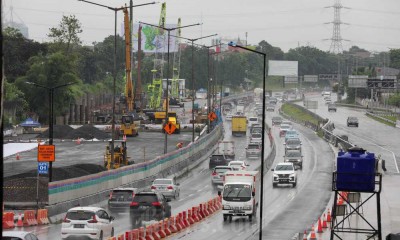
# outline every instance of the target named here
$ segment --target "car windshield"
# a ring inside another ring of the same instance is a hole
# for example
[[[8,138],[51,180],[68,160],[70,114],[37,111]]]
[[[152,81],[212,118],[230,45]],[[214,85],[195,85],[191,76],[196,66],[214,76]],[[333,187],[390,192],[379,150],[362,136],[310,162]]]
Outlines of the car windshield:
[[[230,165],[233,166],[231,165],[236,166],[240,166],[243,164],[241,163],[235,162],[231,162]]]
[[[78,210],[76,211],[71,211],[67,212],[66,218],[72,220],[88,220],[92,219],[95,214],[94,212],[88,211],[82,211]]]
[[[289,145],[298,145],[302,142],[298,139],[290,139],[286,141],[286,144]]]
[[[144,203],[153,202],[157,202],[158,200],[157,201],[157,196],[154,194],[136,194],[133,201],[136,202],[140,202],[138,203],[143,202],[141,203],[146,202]]]
[[[157,179],[155,180],[154,180],[153,184],[160,184],[160,185],[164,184],[164,185],[168,184],[172,184],[172,180],[168,179]]]
[[[259,145],[248,145],[248,149],[259,149],[260,148]]]
[[[290,152],[286,152],[286,157],[300,157],[301,155],[301,153],[297,151],[288,151]]]
[[[251,198],[251,187],[250,185],[242,184],[226,184],[223,190],[223,196],[224,200],[229,201],[249,201]]]
[[[114,190],[112,193],[111,199],[109,200],[126,201],[131,201],[133,197],[133,195],[132,191],[126,190]]]
[[[275,171],[284,171],[293,170],[293,166],[291,165],[277,165],[275,169]]]
[[[291,131],[287,131],[287,134],[290,135],[297,135],[297,132],[292,130]]]

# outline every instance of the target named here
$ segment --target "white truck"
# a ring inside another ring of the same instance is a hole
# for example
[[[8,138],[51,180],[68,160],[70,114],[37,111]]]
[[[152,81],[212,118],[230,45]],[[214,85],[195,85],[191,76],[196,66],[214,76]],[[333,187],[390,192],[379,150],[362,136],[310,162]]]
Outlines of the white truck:
[[[258,171],[227,171],[225,174],[222,193],[219,190],[217,194],[222,195],[222,208],[223,218],[225,222],[229,218],[230,223],[233,216],[248,216],[250,221],[252,221],[253,216],[256,216],[259,199],[259,193],[260,175]]]
[[[235,159],[235,146],[234,141],[219,141],[218,143],[218,147],[216,153],[218,155],[225,155],[226,158],[231,160]]]
[[[236,114],[239,113],[243,115],[244,114],[244,110],[245,106],[243,105],[237,105],[236,108]]]

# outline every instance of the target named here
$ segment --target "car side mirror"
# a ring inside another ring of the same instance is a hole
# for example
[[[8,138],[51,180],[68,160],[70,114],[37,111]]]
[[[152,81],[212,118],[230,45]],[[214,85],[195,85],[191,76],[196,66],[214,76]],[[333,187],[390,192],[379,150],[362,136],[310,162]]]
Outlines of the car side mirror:
[[[111,221],[112,221],[116,218],[114,216],[110,216],[109,219]]]
[[[218,196],[221,196],[221,191],[218,191]]]
[[[274,171],[273,167],[271,170],[272,171]]]
[[[171,202],[171,199],[169,198],[165,198],[166,202]]]
[[[252,192],[252,197],[254,197],[255,196],[255,192]]]

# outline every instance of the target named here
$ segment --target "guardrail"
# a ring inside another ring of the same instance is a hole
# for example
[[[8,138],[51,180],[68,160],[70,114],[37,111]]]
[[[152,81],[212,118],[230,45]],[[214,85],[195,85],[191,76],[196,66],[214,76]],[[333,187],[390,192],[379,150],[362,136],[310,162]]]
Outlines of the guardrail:
[[[368,115],[372,117],[377,118],[381,120],[389,123],[394,125],[395,126],[396,126],[396,122],[386,118],[380,116],[373,113],[369,111],[367,111],[366,113],[367,117]]]

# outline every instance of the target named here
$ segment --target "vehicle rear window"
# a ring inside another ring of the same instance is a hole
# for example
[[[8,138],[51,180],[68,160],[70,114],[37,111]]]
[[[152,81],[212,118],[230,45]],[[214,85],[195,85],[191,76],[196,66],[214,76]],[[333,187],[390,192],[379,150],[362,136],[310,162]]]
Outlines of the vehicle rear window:
[[[159,179],[161,180],[154,180],[153,184],[172,184],[172,180],[166,179],[161,179],[163,180]]]
[[[72,220],[88,220],[92,219],[95,214],[94,212],[88,211],[81,211],[77,210],[79,211],[73,211],[67,212],[66,218]]]
[[[301,153],[297,151],[289,151],[286,153],[286,157],[297,157],[301,156]]]
[[[111,199],[109,200],[116,200],[121,201],[125,200],[127,201],[131,201],[133,197],[133,192],[128,190],[114,190],[112,193]]]
[[[286,142],[287,145],[294,145],[299,144],[302,142],[298,139],[288,139]]]
[[[248,149],[259,149],[260,148],[259,145],[248,145]]]
[[[258,118],[249,118],[250,121],[258,121]]]
[[[156,195],[154,194],[142,194],[138,195],[139,194],[135,195],[134,200],[136,202],[157,202],[158,200]]]
[[[230,168],[217,168],[214,170],[218,173],[224,173],[228,171],[232,171],[231,170]]]
[[[252,138],[260,138],[263,136],[260,134],[254,134],[253,133]]]

